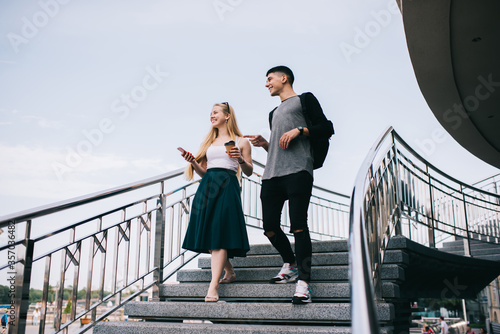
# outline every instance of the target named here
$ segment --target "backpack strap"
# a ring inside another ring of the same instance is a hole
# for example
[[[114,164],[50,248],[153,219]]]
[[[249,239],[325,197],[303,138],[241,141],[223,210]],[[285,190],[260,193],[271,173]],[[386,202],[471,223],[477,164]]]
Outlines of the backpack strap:
[[[309,129],[312,125],[310,117],[308,114],[307,109],[306,94],[313,94],[309,92],[305,92],[307,93],[300,94],[299,96],[301,104],[303,114],[306,122],[306,125]]]
[[[275,107],[269,114],[269,127],[271,131],[272,129],[272,122],[274,111],[279,107]]]
[[[311,137],[315,137],[330,138],[334,134],[334,130],[333,125],[331,121],[327,119],[318,101],[314,95],[310,92],[306,92],[300,95],[302,107],[303,112]]]

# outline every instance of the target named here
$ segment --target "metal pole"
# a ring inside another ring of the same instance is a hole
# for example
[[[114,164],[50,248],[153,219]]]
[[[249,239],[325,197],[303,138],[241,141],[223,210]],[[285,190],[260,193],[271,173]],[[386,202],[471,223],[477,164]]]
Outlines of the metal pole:
[[[467,236],[465,240],[465,241],[467,244],[468,245],[464,245],[464,250],[465,256],[469,256],[470,257],[472,256],[471,251],[470,240],[470,236],[468,223],[467,210],[467,206],[465,194],[463,191],[463,187],[464,186],[460,185],[460,189],[463,197],[464,208],[464,212],[466,231]]]
[[[41,309],[41,316],[39,330],[39,334],[44,334],[47,317],[48,303],[48,299],[50,291],[49,292],[50,287],[49,283],[51,263],[51,254],[46,257],[46,261],[44,277],[43,290],[42,302]]]
[[[17,256],[19,261],[16,265],[16,270],[14,274],[15,290],[14,305],[12,305],[9,314],[9,323],[12,323],[9,327],[9,334],[20,333],[24,333],[26,328],[27,315],[29,306],[29,292],[31,277],[31,272],[33,260],[34,245],[34,241],[30,239],[31,229],[31,220],[26,221],[26,231],[24,243],[24,252],[19,252]],[[12,317],[16,317],[13,320]]]
[[[431,216],[431,226],[429,226],[428,234],[429,242],[429,247],[433,248],[437,247],[435,245],[435,238],[434,223],[435,219],[434,208],[434,203],[432,187],[432,180],[429,171],[429,167],[430,166],[426,165],[426,172],[428,177],[429,183],[430,206]]]
[[[401,185],[399,166],[399,160],[398,156],[394,131],[392,131],[391,135],[394,152],[394,158],[396,178],[396,194],[398,213],[397,218],[398,216],[398,220],[395,225],[395,235],[398,236],[402,235],[401,220],[400,218],[402,214],[401,199],[402,196]]]
[[[162,181],[162,192],[157,202],[156,219],[155,234],[154,257],[154,263],[155,269],[153,273],[153,279],[155,283],[153,286],[153,290],[152,301],[159,301],[160,299],[159,293],[160,285],[162,284],[163,278],[164,253],[165,239],[165,232],[166,210],[166,197],[163,190],[164,188],[164,184]]]

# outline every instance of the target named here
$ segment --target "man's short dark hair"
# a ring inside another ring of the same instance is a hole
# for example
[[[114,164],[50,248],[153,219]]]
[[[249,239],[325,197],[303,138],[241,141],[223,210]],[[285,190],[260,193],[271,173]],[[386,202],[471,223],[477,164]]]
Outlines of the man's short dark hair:
[[[290,85],[293,85],[294,80],[294,76],[292,70],[286,66],[281,65],[272,68],[267,71],[266,76],[267,76],[271,73],[275,73],[279,72],[284,74],[284,76],[285,74]]]

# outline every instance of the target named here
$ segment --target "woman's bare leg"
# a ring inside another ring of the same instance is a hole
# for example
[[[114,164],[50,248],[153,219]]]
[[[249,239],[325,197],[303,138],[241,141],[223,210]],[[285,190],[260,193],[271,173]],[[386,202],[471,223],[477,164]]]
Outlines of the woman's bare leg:
[[[224,266],[225,276],[224,274],[224,279],[232,279],[235,275],[234,268],[229,259],[227,258],[226,262]]]
[[[223,270],[227,264],[228,261],[227,256],[227,250],[223,249],[218,249],[216,250],[211,250],[211,271],[212,277],[208,291],[207,297],[218,297],[218,293],[219,281]]]

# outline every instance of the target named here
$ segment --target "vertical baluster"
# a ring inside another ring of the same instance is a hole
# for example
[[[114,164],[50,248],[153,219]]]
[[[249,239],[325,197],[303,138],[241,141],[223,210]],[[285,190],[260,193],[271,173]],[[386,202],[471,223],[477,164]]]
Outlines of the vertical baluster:
[[[151,233],[152,227],[152,212],[148,212],[146,224],[146,235],[145,239],[146,243],[145,248],[146,249],[145,270],[146,273],[150,271],[152,265],[151,261],[152,239],[152,231]],[[142,243],[142,238],[141,240],[141,245]]]
[[[126,242],[125,255],[125,264],[123,278],[124,281],[123,286],[124,287],[128,286],[129,278],[130,257],[130,248],[131,230],[132,226],[131,223],[131,219],[126,222],[127,229],[125,231]],[[128,236],[127,234],[128,231]]]
[[[31,281],[31,273],[34,249],[34,242],[31,238],[31,231],[32,221],[28,220],[25,225],[26,227],[24,240],[21,246],[16,247],[17,257],[18,262],[16,263],[15,278],[15,291],[16,291],[14,299],[14,314],[18,316],[14,320],[14,326],[9,326],[9,333],[16,333],[19,331],[21,333],[25,331],[28,308],[29,308],[29,292]],[[14,225],[17,222],[13,222]]]
[[[143,224],[144,220],[143,216],[146,216],[146,220],[147,218],[147,205],[145,201],[143,204],[143,215],[141,215],[141,216],[137,218],[137,226],[138,230],[136,236],[136,258],[135,275],[135,279],[137,279],[141,274],[140,268],[141,264],[141,248],[143,233],[143,231],[146,231],[146,227],[144,223]]]
[[[72,261],[74,266],[73,275],[73,288],[71,300],[72,300],[71,315],[71,320],[74,320],[76,315],[77,300],[79,277],[81,258],[81,241],[76,243],[75,251],[72,255]],[[73,229],[73,233],[75,234],[77,230]]]
[[[154,265],[155,269],[153,275],[153,279],[155,283],[153,286],[153,292],[152,301],[159,301],[160,299],[159,293],[160,285],[163,280],[163,267],[165,254],[164,250],[165,244],[165,232],[166,210],[166,197],[164,193],[164,181],[161,184],[161,194],[158,200],[156,214],[155,238],[154,255]]]
[[[175,214],[173,205],[170,209],[169,229],[169,236],[168,234],[169,242],[169,249],[168,260],[169,262],[172,261],[173,257],[173,245],[174,241],[173,237],[174,233],[174,224]]]
[[[247,218],[246,201],[246,192],[248,180],[249,179],[245,176],[246,177],[242,177],[241,190],[241,198],[242,208],[244,216],[245,222],[249,221],[248,220]]]
[[[61,326],[62,320],[62,308],[64,293],[64,287],[66,268],[66,262],[67,256],[66,252],[68,251],[66,247],[60,252],[62,253],[61,258],[61,268],[59,284],[59,288],[57,292],[56,313],[54,321],[55,321],[55,331],[59,331]]]
[[[434,200],[433,193],[432,180],[431,176],[429,172],[429,167],[430,166],[426,165],[426,170],[428,179],[429,195],[429,204],[431,217],[427,221],[429,222],[428,227],[428,229],[429,247],[434,248],[436,247],[435,242],[435,236],[434,227],[435,215]]]
[[[115,237],[113,247],[113,255],[111,271],[111,283],[112,285],[111,290],[112,294],[116,293],[117,289],[118,273],[118,262],[120,246],[121,226],[121,224],[119,224],[113,229],[117,232],[115,232]]]
[[[100,242],[103,248],[102,254],[101,257],[100,274],[99,285],[99,301],[103,301],[104,297],[105,282],[106,274],[106,269],[105,271],[108,249],[107,251],[108,237],[109,230],[107,229],[103,231],[103,238],[101,242]],[[92,316],[92,319],[95,320],[95,311]]]
[[[332,203],[330,202],[328,203],[329,209],[327,212],[327,217],[328,223],[326,227],[327,234],[331,236],[336,235],[335,232],[335,221],[333,217],[334,212],[334,208],[332,208]]]
[[[262,218],[262,214],[259,214],[258,205],[258,199],[259,193],[258,189],[259,185],[256,183],[254,183],[254,203],[255,213],[255,217]],[[259,222],[259,227],[263,227],[263,222],[261,218]],[[261,180],[259,177],[259,181],[261,182]]]
[[[186,199],[186,191],[185,187],[182,191],[182,199],[178,206],[178,224],[177,222],[178,227],[177,234],[177,254],[180,254],[182,249],[181,247],[182,243],[182,227],[183,209],[182,204]]]
[[[466,241],[466,245],[464,245],[465,256],[472,256],[470,245],[470,240],[469,227],[467,213],[467,205],[466,196],[463,190],[463,186],[461,184],[460,186],[460,190],[462,194],[463,198],[463,203],[465,223],[466,231],[467,238],[465,239]]]
[[[100,227],[102,223],[102,217],[99,218],[97,225],[97,230],[96,234],[89,239],[90,243],[91,243],[90,247],[89,256],[88,269],[87,271],[88,275],[87,280],[87,284],[85,300],[85,309],[87,312],[90,308],[91,298],[91,293],[93,277],[94,259],[96,252],[96,243],[98,239],[96,237],[97,233],[100,231]]]
[[[135,259],[136,259],[134,271],[134,279],[136,279],[140,276],[141,254],[141,248],[143,232],[145,229],[143,222],[144,218],[141,216],[137,218],[137,233],[135,237],[136,250]],[[145,215],[144,211],[142,215]]]
[[[41,312],[41,316],[39,330],[39,334],[44,334],[46,321],[47,319],[47,307],[49,291],[50,267],[51,269],[51,254],[50,254],[46,256],[46,261],[44,275],[44,279],[42,297]]]

